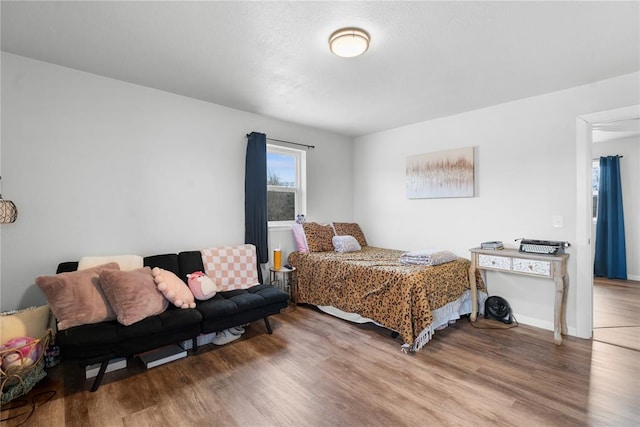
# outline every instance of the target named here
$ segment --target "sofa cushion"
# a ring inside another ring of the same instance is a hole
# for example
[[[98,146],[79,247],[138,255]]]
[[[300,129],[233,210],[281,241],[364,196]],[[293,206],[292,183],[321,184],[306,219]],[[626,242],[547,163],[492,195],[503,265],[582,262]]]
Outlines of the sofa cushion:
[[[77,269],[82,270],[109,263],[115,262],[119,265],[119,269],[123,271],[129,271],[144,267],[143,266],[143,258],[138,255],[116,255],[114,256],[88,256],[82,257],[79,261]]]
[[[204,319],[215,319],[238,314],[250,310],[267,305],[281,302],[285,302],[289,299],[289,295],[269,285],[258,285],[246,290],[236,290],[217,293],[215,297],[209,300],[197,302],[196,309],[201,312]]]
[[[148,317],[126,327],[118,327],[116,331],[117,335],[120,340],[126,340],[134,338],[143,338],[148,335],[159,334],[165,331],[170,331],[176,329],[180,329],[202,322],[202,315],[196,309],[183,309],[171,308],[160,314]]]
[[[201,251],[186,251],[178,253],[179,267],[179,272],[178,276],[186,283],[188,283],[187,275],[198,271],[203,272],[205,271],[203,263]]]
[[[271,304],[278,303],[289,300],[289,294],[278,289],[273,286],[261,284],[261,285],[256,286],[249,289],[248,292],[258,295],[263,298],[266,304]]]
[[[122,326],[115,320],[114,321],[102,322],[94,324],[87,324],[62,331],[58,331],[56,335],[56,343],[62,347],[88,346],[112,344],[118,342],[117,328]]]
[[[168,302],[157,288],[149,266],[131,271],[103,270],[100,274],[100,282],[103,290],[120,323],[127,326],[154,315],[164,312],[168,306]]]
[[[156,267],[172,272],[180,277],[179,261],[178,254],[163,254],[162,255],[158,255],[148,256],[143,259],[144,266],[149,266],[152,270],[155,266]]]
[[[36,279],[36,284],[44,293],[50,308],[58,322],[58,330],[62,330],[79,325],[96,323],[117,318],[99,284],[99,273],[106,270],[118,271],[119,266],[115,262],[75,272],[60,273],[54,276],[41,276]]]

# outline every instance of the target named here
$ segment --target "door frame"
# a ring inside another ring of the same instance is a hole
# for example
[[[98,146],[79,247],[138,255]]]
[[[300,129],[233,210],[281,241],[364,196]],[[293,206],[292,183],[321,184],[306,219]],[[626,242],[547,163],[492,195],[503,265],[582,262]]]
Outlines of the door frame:
[[[576,168],[577,172],[576,205],[576,239],[575,246],[577,274],[576,281],[576,335],[581,338],[591,338],[593,334],[593,277],[592,226],[592,203],[591,180],[592,168],[593,124],[636,118],[640,117],[640,104],[631,106],[582,115],[576,118],[576,149],[577,159]]]

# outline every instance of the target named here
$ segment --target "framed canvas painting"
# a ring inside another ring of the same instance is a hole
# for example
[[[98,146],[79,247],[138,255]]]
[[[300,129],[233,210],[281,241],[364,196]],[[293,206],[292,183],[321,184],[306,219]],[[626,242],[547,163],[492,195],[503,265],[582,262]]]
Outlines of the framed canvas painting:
[[[431,198],[441,198],[474,197],[474,147],[461,148],[431,153],[409,156],[406,165],[406,193],[408,199]]]

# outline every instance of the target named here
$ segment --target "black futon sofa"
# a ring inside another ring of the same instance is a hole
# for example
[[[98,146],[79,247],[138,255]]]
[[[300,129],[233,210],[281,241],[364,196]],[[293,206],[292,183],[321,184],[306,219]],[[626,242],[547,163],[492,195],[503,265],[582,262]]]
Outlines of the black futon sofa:
[[[126,327],[115,320],[78,326],[60,331],[56,334],[56,341],[63,361],[79,361],[80,367],[100,363],[100,368],[90,391],[98,390],[110,359],[131,356],[167,345],[191,339],[193,344],[193,352],[197,351],[197,335],[213,332],[263,319],[268,333],[273,333],[267,316],[278,313],[288,305],[288,294],[270,285],[261,284],[245,290],[236,290],[217,293],[213,298],[203,301],[196,300],[196,309],[181,309],[172,305],[162,314],[149,317]],[[204,270],[201,251],[189,251],[176,254],[167,254],[144,257],[144,265],[152,268],[157,267],[171,271],[187,283],[187,274]],[[57,269],[57,273],[76,271],[79,262],[62,262]]]

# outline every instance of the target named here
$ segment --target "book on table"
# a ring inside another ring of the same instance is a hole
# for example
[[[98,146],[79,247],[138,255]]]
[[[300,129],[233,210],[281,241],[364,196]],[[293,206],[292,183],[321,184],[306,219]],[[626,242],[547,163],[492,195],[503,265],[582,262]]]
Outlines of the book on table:
[[[499,250],[504,248],[503,243],[502,241],[490,241],[488,242],[482,242],[481,245],[481,249],[488,249]]]

